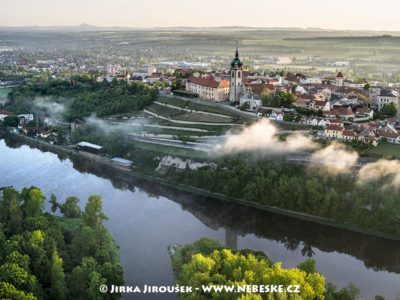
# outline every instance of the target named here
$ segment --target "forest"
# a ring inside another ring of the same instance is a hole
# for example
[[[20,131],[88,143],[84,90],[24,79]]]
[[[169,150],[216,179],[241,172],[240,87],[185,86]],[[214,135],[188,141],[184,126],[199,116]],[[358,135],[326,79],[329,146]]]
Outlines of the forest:
[[[77,119],[82,119],[91,115],[95,114],[100,117],[133,111],[138,111],[151,104],[156,98],[158,94],[158,90],[140,82],[134,82],[130,85],[124,80],[120,80],[115,79],[110,83],[106,81],[97,82],[94,75],[76,75],[68,79],[51,79],[39,76],[35,77],[13,89],[9,96],[9,100],[4,108],[15,113],[28,113],[42,109],[49,115],[53,113],[58,113],[57,117],[66,121],[73,121]]]
[[[212,285],[242,286],[247,285],[282,285],[286,287],[290,285],[300,285],[301,293],[261,293],[257,294],[224,292],[218,293],[205,293],[200,289],[188,294],[182,293],[178,295],[180,299],[194,299],[198,300],[213,299],[231,299],[250,300],[273,299],[316,299],[339,300],[349,300],[356,299],[359,291],[352,283],[338,291],[334,284],[325,282],[324,276],[317,272],[315,260],[309,259],[299,264],[297,268],[283,269],[280,263],[274,263],[262,252],[248,249],[236,250],[225,247],[219,241],[204,237],[192,244],[182,245],[177,245],[170,249],[172,263],[177,285],[197,287]]]
[[[5,187],[1,189],[0,203],[0,299],[32,300],[37,299],[121,299],[121,294],[100,295],[99,286],[103,284],[124,285],[123,269],[119,262],[119,253],[114,240],[102,223],[107,218],[102,212],[102,205],[101,196],[90,196],[83,212],[78,205],[79,199],[75,197],[68,197],[64,203],[59,203],[53,194],[50,201],[53,205],[53,211],[59,208],[64,217],[58,217],[47,212],[43,212],[46,199],[41,190],[32,186],[19,192],[11,187]]]
[[[338,174],[331,172],[328,168],[312,167],[285,163],[277,157],[264,157],[249,153],[241,153],[236,155],[225,156],[216,160],[217,168],[205,167],[194,170],[187,168],[181,172],[171,167],[165,176],[168,180],[222,194],[234,198],[238,198],[262,204],[281,208],[334,220],[347,225],[353,224],[362,227],[389,234],[400,236],[400,206],[398,200],[400,194],[399,189],[388,184],[394,175],[388,175],[360,184],[353,173]]]

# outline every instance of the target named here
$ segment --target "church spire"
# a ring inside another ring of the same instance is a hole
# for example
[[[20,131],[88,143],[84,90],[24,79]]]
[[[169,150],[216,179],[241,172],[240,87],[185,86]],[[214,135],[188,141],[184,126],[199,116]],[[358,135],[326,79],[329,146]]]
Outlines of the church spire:
[[[239,55],[238,48],[237,46],[235,54],[235,58],[233,59],[231,63],[231,67],[238,66],[240,68],[242,67],[242,63],[239,58]]]

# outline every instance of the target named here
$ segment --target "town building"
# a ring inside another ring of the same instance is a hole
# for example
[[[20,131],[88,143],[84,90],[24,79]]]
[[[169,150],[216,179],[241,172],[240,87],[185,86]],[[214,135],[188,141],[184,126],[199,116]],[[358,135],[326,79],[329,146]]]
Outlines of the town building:
[[[250,96],[247,94],[246,94],[240,98],[240,107],[247,106],[248,106],[248,110],[255,111],[257,111],[262,105],[262,101],[259,97],[255,96],[254,95]]]
[[[219,102],[228,100],[229,92],[229,81],[225,80],[220,81],[216,80],[214,76],[210,75],[206,75],[201,77],[195,77],[193,76],[189,77],[186,83],[186,91],[195,94],[197,94],[199,98],[212,101]]]
[[[389,104],[392,103],[398,104],[399,96],[397,92],[393,90],[390,90],[382,89],[376,99],[376,104],[378,111],[381,111],[384,106]]]

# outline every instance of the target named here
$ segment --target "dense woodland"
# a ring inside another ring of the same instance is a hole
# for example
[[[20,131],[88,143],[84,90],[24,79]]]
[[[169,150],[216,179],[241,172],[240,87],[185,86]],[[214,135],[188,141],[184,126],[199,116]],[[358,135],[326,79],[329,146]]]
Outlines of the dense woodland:
[[[43,211],[45,198],[41,191],[35,187],[25,188],[20,192],[10,187],[1,189],[0,206],[0,298],[24,300],[47,299],[119,299],[121,294],[103,295],[99,294],[99,286],[103,284],[124,285],[123,268],[119,263],[119,253],[114,241],[101,222],[107,218],[102,212],[102,204],[100,196],[90,196],[83,213],[78,205],[79,199],[70,196],[64,203],[60,204],[54,196],[50,197],[55,210],[58,206],[65,217],[58,217]]]
[[[335,286],[331,283],[325,284],[325,278],[316,271],[315,260],[309,259],[292,269],[283,269],[279,263],[274,264],[263,252],[248,249],[234,250],[223,246],[216,240],[205,237],[192,244],[180,245],[173,248],[171,256],[176,280],[178,285],[197,287],[212,285],[226,285],[230,286],[255,285],[281,285],[285,286],[297,284],[301,286],[301,294],[279,293],[252,294],[223,292],[219,293],[203,293],[200,289],[188,294],[182,293],[178,295],[180,299],[191,299],[195,300],[210,299],[233,299],[250,300],[273,299],[316,299],[339,300],[351,300],[357,297],[359,290],[351,283],[346,287],[337,292]]]
[[[151,104],[158,94],[158,90],[138,82],[127,84],[125,80],[119,80],[115,79],[109,83],[107,81],[97,82],[94,75],[76,75],[68,79],[54,79],[50,80],[43,77],[35,77],[13,89],[9,96],[9,100],[5,108],[16,113],[26,113],[42,109],[46,111],[50,114],[60,114],[56,117],[69,121],[83,118],[95,114],[100,117],[132,111],[138,111]]]
[[[398,200],[400,193],[398,188],[387,184],[392,179],[390,175],[361,184],[357,184],[357,177],[352,174],[333,174],[327,169],[315,168],[311,169],[305,166],[284,163],[278,159],[265,158],[249,153],[243,153],[235,156],[229,156],[219,159],[217,168],[205,167],[195,170],[187,168],[181,172],[171,167],[166,177],[173,181],[201,188],[235,198],[239,198],[259,203],[337,220],[341,222],[360,225],[360,226],[391,234],[400,235],[400,207]]]

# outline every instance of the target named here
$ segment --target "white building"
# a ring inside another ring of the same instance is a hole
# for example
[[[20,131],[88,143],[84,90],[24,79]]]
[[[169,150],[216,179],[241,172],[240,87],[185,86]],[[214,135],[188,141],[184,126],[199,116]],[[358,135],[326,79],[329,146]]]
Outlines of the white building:
[[[300,84],[322,84],[322,79],[319,77],[305,77],[307,76],[300,78]]]
[[[398,102],[399,96],[397,92],[393,90],[388,90],[382,89],[377,97],[376,102],[376,104],[378,111],[381,111],[384,106],[389,104],[391,103],[395,103],[397,106]]]
[[[258,98],[253,96],[249,97],[248,93],[240,98],[240,107],[241,107],[247,104],[249,106],[249,110],[255,111],[259,109],[262,105],[262,100]]]

